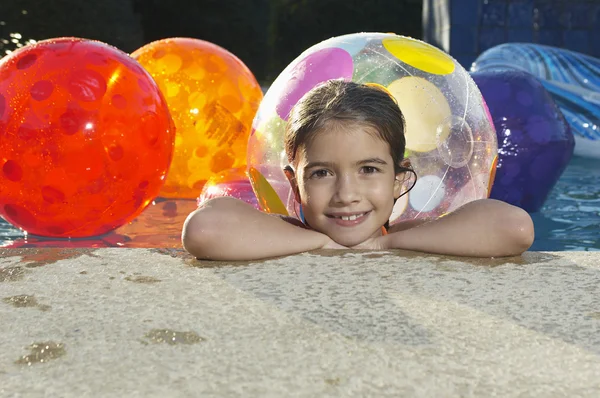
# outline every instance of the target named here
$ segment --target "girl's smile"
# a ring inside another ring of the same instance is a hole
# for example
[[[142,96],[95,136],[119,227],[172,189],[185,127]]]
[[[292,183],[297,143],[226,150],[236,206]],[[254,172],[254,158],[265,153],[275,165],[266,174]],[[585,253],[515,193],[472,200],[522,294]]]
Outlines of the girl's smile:
[[[340,226],[345,227],[352,227],[362,223],[366,220],[371,211],[356,213],[342,213],[328,214],[327,216],[335,223]]]

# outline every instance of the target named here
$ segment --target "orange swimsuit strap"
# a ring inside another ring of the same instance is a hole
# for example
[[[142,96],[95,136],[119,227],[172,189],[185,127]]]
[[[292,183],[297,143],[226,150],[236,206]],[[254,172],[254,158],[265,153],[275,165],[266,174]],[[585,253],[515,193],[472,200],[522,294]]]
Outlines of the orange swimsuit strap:
[[[386,228],[384,227],[386,226],[382,226],[381,229],[383,237],[384,236],[388,234],[388,232]]]

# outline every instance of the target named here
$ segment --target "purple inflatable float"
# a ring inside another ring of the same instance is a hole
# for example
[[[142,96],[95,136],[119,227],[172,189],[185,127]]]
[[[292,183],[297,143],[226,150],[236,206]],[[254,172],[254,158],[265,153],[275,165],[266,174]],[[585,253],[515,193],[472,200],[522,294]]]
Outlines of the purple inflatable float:
[[[471,74],[487,103],[495,126],[498,140],[498,161],[496,177],[490,197],[507,202],[520,207],[529,212],[538,211],[541,207],[571,158],[574,150],[574,137],[566,120],[550,95],[536,78],[529,73],[518,71],[496,71],[492,72],[477,72]]]

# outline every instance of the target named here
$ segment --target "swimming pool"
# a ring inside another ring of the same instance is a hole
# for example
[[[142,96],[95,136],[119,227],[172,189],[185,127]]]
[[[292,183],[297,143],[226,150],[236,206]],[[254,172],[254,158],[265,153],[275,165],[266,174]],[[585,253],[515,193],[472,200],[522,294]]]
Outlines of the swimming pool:
[[[545,205],[540,212],[532,214],[535,226],[536,238],[531,250],[538,251],[600,251],[600,161],[586,158],[573,158],[569,165],[552,191]],[[180,233],[183,222],[188,214],[196,208],[195,200],[166,200],[158,199],[135,220],[102,237],[88,239],[70,240],[43,239],[35,237],[25,237],[23,233],[0,218],[0,247],[134,247],[167,248],[180,247]]]

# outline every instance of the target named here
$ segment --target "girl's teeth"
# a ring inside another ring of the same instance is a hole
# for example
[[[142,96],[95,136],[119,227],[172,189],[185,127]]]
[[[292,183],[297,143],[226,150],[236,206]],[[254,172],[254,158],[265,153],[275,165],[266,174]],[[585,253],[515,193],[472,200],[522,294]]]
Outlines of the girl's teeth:
[[[350,221],[355,220],[363,215],[364,214],[361,214],[359,215],[343,216],[339,217],[343,220],[345,220]]]

